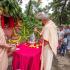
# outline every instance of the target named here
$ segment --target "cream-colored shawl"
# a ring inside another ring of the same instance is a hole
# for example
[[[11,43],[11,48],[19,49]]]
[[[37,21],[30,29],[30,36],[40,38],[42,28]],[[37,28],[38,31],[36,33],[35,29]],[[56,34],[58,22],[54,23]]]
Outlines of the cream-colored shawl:
[[[54,21],[53,23],[51,20],[47,22],[49,23],[47,24],[43,27],[43,29],[41,33],[43,37],[43,39],[49,42],[50,47],[55,55],[57,54],[57,51],[58,41],[57,28],[55,24],[54,25]]]
[[[3,48],[0,47],[0,70],[7,70],[8,64],[8,60],[7,49]],[[2,29],[0,25],[0,45],[6,45],[6,41],[3,29]]]

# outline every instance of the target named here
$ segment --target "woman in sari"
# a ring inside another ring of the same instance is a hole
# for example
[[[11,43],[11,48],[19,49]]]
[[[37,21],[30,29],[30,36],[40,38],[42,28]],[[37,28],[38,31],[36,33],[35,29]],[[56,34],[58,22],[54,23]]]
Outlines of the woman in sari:
[[[1,26],[1,17],[3,10],[4,9],[0,8],[0,70],[7,70],[8,64],[8,59],[7,50],[11,48],[6,42],[6,41],[5,37],[4,32]]]

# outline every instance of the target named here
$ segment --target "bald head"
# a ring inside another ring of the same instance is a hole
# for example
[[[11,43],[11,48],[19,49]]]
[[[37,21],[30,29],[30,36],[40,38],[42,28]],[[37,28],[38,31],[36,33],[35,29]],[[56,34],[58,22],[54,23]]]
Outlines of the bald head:
[[[47,16],[44,12],[40,12],[36,14],[36,18],[40,20],[41,20],[43,25],[47,24],[47,23],[49,20],[48,14]]]
[[[44,19],[49,19],[47,14],[44,13],[44,12],[40,12],[36,14],[36,18],[41,20]]]

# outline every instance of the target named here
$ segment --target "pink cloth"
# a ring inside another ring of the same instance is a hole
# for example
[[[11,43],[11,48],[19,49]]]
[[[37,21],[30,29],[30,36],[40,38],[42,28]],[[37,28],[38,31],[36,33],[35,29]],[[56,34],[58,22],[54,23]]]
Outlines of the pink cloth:
[[[4,22],[5,24],[4,17],[2,14],[1,19],[1,25],[3,29],[5,26]]]
[[[11,23],[9,25],[10,28],[12,28],[14,27],[14,18],[11,16],[7,18],[10,20],[7,22]],[[1,23],[3,30],[5,27],[5,16],[2,15],[1,18]]]
[[[24,44],[21,44],[17,47],[20,49],[15,51],[17,52],[14,52],[13,57],[13,62],[12,67],[13,65],[13,70],[18,70],[16,69],[23,70],[40,70],[40,60],[41,48],[31,48],[27,47],[30,45],[28,44],[22,43]]]
[[[9,24],[10,28],[12,28],[14,27],[14,19],[11,15],[9,18],[10,26]]]

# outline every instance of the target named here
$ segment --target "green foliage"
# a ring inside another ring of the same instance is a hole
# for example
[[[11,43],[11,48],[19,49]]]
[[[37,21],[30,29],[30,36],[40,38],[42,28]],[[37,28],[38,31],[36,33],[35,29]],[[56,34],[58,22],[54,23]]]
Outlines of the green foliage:
[[[53,0],[52,4],[51,2],[50,4],[50,8],[52,8],[53,12],[51,16],[54,21],[58,24],[60,25],[63,24],[69,24],[70,20],[69,16],[70,18],[70,0]]]
[[[21,8],[16,0],[0,0],[0,6],[3,7],[4,11],[4,14],[8,16],[8,15],[12,16],[16,19],[18,17],[22,18],[22,12]]]
[[[23,20],[24,18],[21,30],[22,42],[24,40],[28,40],[30,36],[34,31],[34,27],[39,27],[37,28],[41,29],[41,25],[42,26],[40,21],[36,20],[34,17],[33,15],[33,17],[31,16],[24,15]],[[38,34],[37,35],[38,37]]]
[[[22,42],[24,40],[28,40],[30,36],[34,31],[34,27],[39,27],[37,28],[41,29],[41,25],[42,26],[40,21],[38,20],[34,17],[36,15],[34,14],[38,12],[42,10],[41,9],[39,6],[41,5],[35,1],[31,0],[30,0],[26,7],[26,9],[23,16],[23,22],[21,30]],[[40,37],[38,36],[40,35],[36,34],[38,38]]]
[[[29,36],[33,33],[34,27],[37,26],[38,28],[42,28],[40,27],[41,26],[41,22],[35,19],[34,15],[35,16],[35,12],[37,12],[42,9],[39,8],[39,3],[36,2],[35,1],[30,0],[31,2],[28,3],[26,7],[26,9],[25,12],[23,14],[21,9],[18,3],[17,0],[0,0],[0,6],[3,7],[4,10],[4,13],[6,16],[13,16],[16,21],[17,18],[22,18],[23,23],[22,23],[21,31],[20,34],[22,38],[21,39],[22,42],[23,40],[28,40]],[[34,11],[36,11],[34,12]],[[27,14],[29,14],[27,15]]]
[[[40,3],[36,2],[37,1],[30,0],[28,4],[26,6],[25,14],[29,15],[33,15],[38,12],[42,11],[42,8],[40,7]]]

